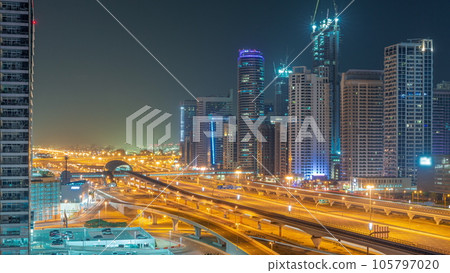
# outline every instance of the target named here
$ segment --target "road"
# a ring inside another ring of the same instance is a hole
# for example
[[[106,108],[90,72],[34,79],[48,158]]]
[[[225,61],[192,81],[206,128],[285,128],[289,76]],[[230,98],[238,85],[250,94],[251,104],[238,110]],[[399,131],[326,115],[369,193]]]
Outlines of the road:
[[[270,218],[283,223],[301,228],[306,226],[323,232],[324,228],[317,222],[319,221],[314,222],[309,219],[300,219],[300,215],[296,215],[295,217],[284,214],[273,212],[275,210],[273,204],[270,204],[271,211],[267,211],[267,204],[264,199],[259,199],[255,201],[248,200],[244,206],[242,200],[222,199],[206,195],[205,192],[197,193],[197,191],[184,189],[184,187],[178,187],[173,184],[167,188],[171,191],[179,191],[179,193],[186,196],[190,196],[194,195],[196,198],[210,200],[214,200],[214,203],[224,205],[231,207],[238,205],[240,210],[245,210],[253,214],[257,214],[262,217]],[[436,253],[433,251],[416,248],[415,247],[371,237],[354,231],[344,230],[331,226],[327,226],[328,230],[333,234],[347,240],[359,243],[363,242],[381,249],[387,250],[391,253],[415,254]],[[167,184],[163,182],[138,174],[133,173],[134,176],[152,183],[157,184],[161,187],[165,187]],[[286,212],[286,207],[283,208]]]

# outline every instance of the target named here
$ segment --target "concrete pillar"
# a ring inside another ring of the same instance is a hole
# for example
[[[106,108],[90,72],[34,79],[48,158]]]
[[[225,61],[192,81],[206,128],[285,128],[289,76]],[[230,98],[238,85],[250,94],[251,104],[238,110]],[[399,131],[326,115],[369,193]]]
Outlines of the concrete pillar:
[[[332,207],[335,201],[330,201],[329,204],[330,202],[330,207]]]
[[[436,225],[439,225],[442,220],[443,219],[435,216],[434,219],[436,223]]]
[[[173,231],[178,231],[178,226],[179,220],[174,218],[172,218],[173,227]]]
[[[320,249],[320,246],[322,239],[320,236],[316,236],[314,234],[311,238],[311,239],[313,243],[316,248],[316,249]]]
[[[151,214],[152,221],[152,225],[157,225],[157,215],[155,214]]]
[[[283,225],[279,225],[279,236],[282,237],[282,229]]]
[[[198,239],[202,238],[201,237],[201,228],[195,226],[194,228],[195,230],[195,237]]]
[[[302,202],[304,200],[305,196],[303,195],[299,195],[299,197],[301,200]]]
[[[384,212],[385,212],[388,217],[392,211],[390,211],[392,210],[388,208],[384,208]]]
[[[351,203],[347,202],[345,202],[345,207],[346,205],[347,209],[350,209],[351,205]]]
[[[369,212],[370,210],[370,205],[364,205],[365,212]]]
[[[408,212],[407,214],[410,220],[412,220],[414,218],[415,214],[412,212]]]

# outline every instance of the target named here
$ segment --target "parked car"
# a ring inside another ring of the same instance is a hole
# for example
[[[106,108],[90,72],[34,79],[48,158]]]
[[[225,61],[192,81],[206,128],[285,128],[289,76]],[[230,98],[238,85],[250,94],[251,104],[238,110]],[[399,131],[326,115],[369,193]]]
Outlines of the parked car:
[[[112,232],[110,228],[106,228],[102,230],[102,234],[105,235],[112,235]]]
[[[147,239],[147,237],[141,234],[139,234],[135,237],[138,239]]]
[[[64,243],[62,239],[56,239],[58,240],[53,240],[51,244],[52,245],[63,245],[63,243]]]
[[[101,235],[96,235],[92,238],[96,239],[100,239],[104,237]]]
[[[50,234],[50,237],[60,236],[60,234],[59,230],[54,230],[50,231],[49,236]]]
[[[73,236],[73,232],[71,231],[63,231],[62,234],[63,238],[67,238],[71,239],[75,236]]]

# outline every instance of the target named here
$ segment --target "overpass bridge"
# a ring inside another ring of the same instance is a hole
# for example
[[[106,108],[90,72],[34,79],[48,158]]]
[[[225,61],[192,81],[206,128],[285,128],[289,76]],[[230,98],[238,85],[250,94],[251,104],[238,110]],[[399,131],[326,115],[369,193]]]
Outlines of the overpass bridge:
[[[302,201],[306,198],[313,201],[317,204],[321,200],[326,200],[329,205],[339,204],[346,207],[348,209],[352,207],[361,207],[367,212],[373,210],[383,211],[388,216],[394,212],[406,215],[412,220],[415,216],[425,217],[434,220],[438,226],[443,220],[449,222],[450,222],[450,210],[448,209],[436,208],[412,204],[375,199],[371,199],[364,197],[355,196],[324,192],[320,192],[309,190],[287,187],[291,194]],[[261,193],[265,195],[271,195],[292,197],[283,187],[277,185],[265,184],[261,183],[259,186],[242,184],[242,187],[244,191]]]
[[[256,215],[262,219],[268,219],[272,222],[280,226],[280,231],[283,226],[288,226],[297,228],[311,235],[313,240],[320,242],[321,237],[329,236],[329,234],[324,228],[331,232],[339,240],[344,240],[348,242],[354,243],[377,249],[388,254],[438,254],[447,253],[447,250],[437,249],[424,245],[420,245],[411,242],[392,239],[385,239],[373,237],[358,230],[352,230],[346,227],[337,225],[330,222],[321,224],[315,222],[310,219],[299,217],[293,217],[265,210],[239,204],[239,210],[251,212],[251,214]],[[129,172],[129,174],[151,185],[157,185],[179,195],[184,195],[186,199],[192,200],[194,197],[200,200],[207,200],[217,205],[225,206],[225,209],[237,207],[237,203],[188,191],[183,189],[137,173]]]
[[[125,209],[138,210],[142,210],[142,216],[150,216],[154,224],[157,224],[157,216],[166,216],[172,219],[172,226],[174,231],[178,231],[178,225],[180,221],[193,226],[195,230],[195,237],[200,240],[202,231],[206,231],[214,235],[217,239],[220,246],[225,245],[226,252],[233,255],[241,255],[245,254],[254,255],[277,255],[277,253],[251,238],[230,227],[199,215],[199,213],[159,206],[149,206],[134,204],[121,200],[102,191],[98,191],[103,195],[108,198],[116,200],[108,203],[121,213],[125,214]]]

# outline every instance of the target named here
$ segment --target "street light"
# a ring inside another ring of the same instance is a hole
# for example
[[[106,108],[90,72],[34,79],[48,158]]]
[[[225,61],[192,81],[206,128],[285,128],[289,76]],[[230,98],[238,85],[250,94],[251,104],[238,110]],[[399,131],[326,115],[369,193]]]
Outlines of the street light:
[[[370,223],[372,220],[372,203],[371,199],[372,201],[371,194],[372,190],[374,187],[373,185],[369,185],[365,187],[369,190],[369,200],[370,204],[369,208],[370,212]]]
[[[292,185],[291,184],[291,182],[289,181],[293,180],[293,177],[291,176],[286,176],[285,178],[287,181],[288,186]]]
[[[240,179],[240,174],[243,172],[240,170],[236,170],[235,173],[237,176],[237,182],[239,185]]]

